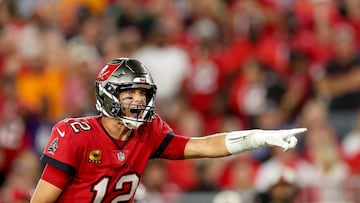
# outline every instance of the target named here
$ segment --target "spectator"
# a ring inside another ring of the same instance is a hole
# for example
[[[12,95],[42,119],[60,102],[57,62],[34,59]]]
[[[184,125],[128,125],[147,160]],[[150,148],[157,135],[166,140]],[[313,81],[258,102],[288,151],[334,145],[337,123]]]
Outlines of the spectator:
[[[314,170],[310,173],[306,173],[309,183],[308,181],[307,187],[311,188],[313,201],[325,202],[334,201],[338,202],[347,201],[354,201],[353,191],[349,189],[351,185],[350,179],[351,171],[344,158],[340,143],[337,137],[333,126],[328,123],[321,123],[318,125],[314,125],[306,138],[306,151],[307,158],[312,164]]]
[[[274,171],[270,180],[269,185],[264,193],[260,193],[257,197],[256,203],[288,203],[305,202],[299,198],[299,193],[298,176],[296,171],[290,168],[285,167],[278,170]]]
[[[259,165],[260,163],[253,158],[250,153],[245,153],[231,160],[228,160],[224,168],[223,173],[221,177],[220,188],[225,191],[229,190],[237,193],[241,197],[242,203],[253,203],[257,191],[254,189],[255,179]]]
[[[6,177],[4,182],[0,188],[0,203],[25,203],[30,201],[31,194],[35,188],[36,182],[40,174],[40,162],[37,155],[33,151],[29,150],[24,150],[19,154],[11,165],[11,169],[9,173]]]
[[[331,122],[335,127],[338,135],[340,139],[354,127],[354,123],[356,116],[356,111],[360,106],[360,57],[358,49],[356,45],[354,29],[349,24],[341,24],[334,27],[332,31],[333,37],[333,44],[334,54],[332,58],[328,60],[325,68],[323,77],[317,81],[317,93],[320,97],[329,102],[328,106],[330,115],[329,117]]]
[[[212,203],[244,203],[241,197],[237,192],[229,190],[225,190],[227,191],[222,191],[217,193],[213,199]]]
[[[134,53],[132,57],[142,61],[148,65],[156,83],[158,83],[158,103],[160,109],[169,104],[169,102],[181,95],[181,92],[186,75],[189,71],[190,65],[190,58],[187,52],[183,48],[169,43],[168,34],[169,30],[165,23],[160,20],[152,29],[145,44]],[[161,59],[161,62],[158,60]]]
[[[17,95],[14,91],[14,86],[15,86],[13,78],[1,78],[1,84],[0,101],[1,99],[0,108],[0,182],[3,182],[12,169],[12,165],[19,155],[23,150],[31,148],[31,139],[29,134],[26,130],[25,122],[21,115],[22,109],[17,99]]]

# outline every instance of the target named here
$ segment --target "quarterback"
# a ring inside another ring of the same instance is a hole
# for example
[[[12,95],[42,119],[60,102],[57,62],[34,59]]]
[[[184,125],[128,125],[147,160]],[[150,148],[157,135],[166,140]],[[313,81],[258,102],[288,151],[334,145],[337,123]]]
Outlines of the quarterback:
[[[258,129],[226,132],[198,137],[189,137],[175,134],[172,129],[154,110],[155,97],[157,88],[150,74],[145,65],[135,59],[125,58],[117,58],[105,65],[96,78],[96,107],[100,115],[77,118],[67,118],[53,126],[50,138],[41,158],[45,166],[31,200],[32,203],[68,202],[89,202],[93,203],[108,202],[133,202],[135,193],[145,166],[150,159],[159,158],[177,160],[195,158],[212,158],[228,156],[265,146],[273,146],[282,147],[284,151],[294,148],[298,142],[295,135],[306,132],[307,128],[298,128],[283,130],[262,130]]]

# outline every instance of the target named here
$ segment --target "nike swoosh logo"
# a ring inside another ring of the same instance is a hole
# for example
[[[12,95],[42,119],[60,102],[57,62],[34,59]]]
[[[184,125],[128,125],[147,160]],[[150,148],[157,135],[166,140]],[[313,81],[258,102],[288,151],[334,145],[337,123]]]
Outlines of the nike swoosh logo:
[[[56,127],[58,134],[62,137],[66,136],[65,135],[65,132],[62,131],[57,128]]]

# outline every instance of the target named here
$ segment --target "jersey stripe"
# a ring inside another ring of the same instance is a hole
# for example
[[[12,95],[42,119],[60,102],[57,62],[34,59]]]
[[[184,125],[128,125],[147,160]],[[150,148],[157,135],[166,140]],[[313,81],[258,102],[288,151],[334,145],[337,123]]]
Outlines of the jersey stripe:
[[[65,163],[59,161],[48,156],[44,154],[43,154],[40,159],[45,167],[45,164],[50,164],[55,167],[66,172],[70,172],[70,173],[74,174],[76,173],[76,169],[73,167]]]
[[[160,156],[168,145],[173,138],[174,136],[173,132],[169,132],[169,134],[168,132],[160,145],[156,151],[151,157],[151,159],[157,158],[160,157]]]

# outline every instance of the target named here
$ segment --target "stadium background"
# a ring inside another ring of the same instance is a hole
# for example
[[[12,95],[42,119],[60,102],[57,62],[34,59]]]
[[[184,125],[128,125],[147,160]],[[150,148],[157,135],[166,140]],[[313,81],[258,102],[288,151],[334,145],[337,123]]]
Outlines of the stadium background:
[[[360,202],[360,54],[360,0],[109,0],[105,1],[91,0],[0,0],[0,170],[1,174],[0,203],[26,202],[38,178],[40,169],[39,158],[54,123],[65,117],[74,117],[95,114],[94,89],[94,78],[104,63],[115,57],[134,57],[145,63],[151,71],[158,86],[156,111],[172,125],[176,132],[188,136],[200,136],[222,131],[256,128],[267,129],[278,129],[302,126],[310,129],[307,135],[299,137],[300,142],[296,150],[284,153],[275,148],[265,148],[230,157],[218,159],[188,160],[179,162],[159,160],[151,161],[143,177],[138,202],[161,203],[166,202],[183,203],[222,202],[229,196],[233,203],[268,202],[264,195],[269,193],[281,180],[297,189],[294,202],[351,203]],[[280,190],[280,195],[286,195],[286,191]]]

